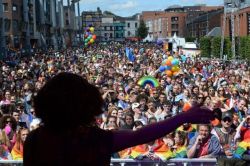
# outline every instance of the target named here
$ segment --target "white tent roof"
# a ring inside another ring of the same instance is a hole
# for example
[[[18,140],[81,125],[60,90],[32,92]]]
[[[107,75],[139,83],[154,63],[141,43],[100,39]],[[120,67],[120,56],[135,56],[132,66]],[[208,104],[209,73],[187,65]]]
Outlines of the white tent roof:
[[[184,46],[184,48],[189,49],[197,49],[197,47],[195,43],[191,42],[186,42]]]

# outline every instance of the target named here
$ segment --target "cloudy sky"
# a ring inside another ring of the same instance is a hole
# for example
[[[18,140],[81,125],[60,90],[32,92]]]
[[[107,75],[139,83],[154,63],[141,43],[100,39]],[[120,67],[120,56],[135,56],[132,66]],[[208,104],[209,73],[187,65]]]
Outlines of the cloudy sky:
[[[169,6],[178,4],[183,6],[190,5],[203,4],[207,4],[208,6],[215,5],[223,5],[223,0],[80,0],[80,9],[81,11],[85,11],[96,10],[97,7],[100,7],[102,11],[108,10],[118,15],[123,16],[130,16],[136,13],[140,13],[142,11],[163,10],[167,8]],[[65,5],[67,1],[68,0],[63,0]]]

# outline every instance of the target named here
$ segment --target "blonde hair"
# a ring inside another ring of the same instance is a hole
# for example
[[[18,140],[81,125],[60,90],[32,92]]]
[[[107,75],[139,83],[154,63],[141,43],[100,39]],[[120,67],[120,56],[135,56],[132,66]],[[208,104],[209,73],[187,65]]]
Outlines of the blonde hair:
[[[108,115],[111,115],[114,110],[116,110],[118,114],[118,108],[115,106],[113,106],[109,108],[108,111]]]
[[[8,147],[10,147],[11,143],[10,145],[10,141],[7,135],[4,130],[1,130],[0,135],[0,140],[1,144],[3,144],[7,146]]]
[[[21,135],[22,131],[26,131],[24,130],[30,131],[26,128],[20,128],[17,134],[17,136],[15,145],[19,151],[22,144],[23,146],[24,142],[22,140]]]

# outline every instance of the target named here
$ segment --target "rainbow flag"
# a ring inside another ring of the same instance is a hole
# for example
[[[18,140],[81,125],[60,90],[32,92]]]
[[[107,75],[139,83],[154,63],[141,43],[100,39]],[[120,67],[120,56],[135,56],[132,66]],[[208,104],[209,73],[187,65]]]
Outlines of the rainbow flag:
[[[23,158],[23,146],[24,145],[20,144],[18,149],[18,145],[16,142],[15,144],[11,152],[11,153],[13,160],[22,160]]]
[[[151,154],[152,153],[156,156],[163,161],[165,161],[169,159],[173,156],[173,154],[171,150],[164,142],[160,140],[156,140],[155,144],[151,150]],[[142,145],[139,145],[131,148],[130,158],[135,159],[139,157],[140,156],[145,156],[149,154],[149,146],[146,144]]]
[[[236,150],[234,154],[234,158],[238,158],[241,159],[243,154],[248,150],[249,147],[250,149],[250,139],[246,139],[246,140],[241,141],[238,145]]]
[[[146,155],[148,152],[148,148],[146,144],[142,144],[144,145],[139,145],[131,148],[130,155],[130,157],[128,158],[136,159],[137,157]]]
[[[187,156],[187,150],[186,146],[180,146],[182,147],[177,147],[176,151],[174,152],[173,153],[172,158],[186,158]]]
[[[123,150],[118,152],[120,158],[123,159],[128,159],[131,153],[131,148],[128,148]]]
[[[154,150],[155,155],[159,157],[162,161],[165,161],[171,158],[172,158],[173,154],[170,148],[164,143],[165,144],[163,144],[156,148]]]
[[[245,140],[244,140],[239,143],[237,148],[234,154],[234,158],[239,158],[240,160],[242,156],[250,147],[250,138]]]

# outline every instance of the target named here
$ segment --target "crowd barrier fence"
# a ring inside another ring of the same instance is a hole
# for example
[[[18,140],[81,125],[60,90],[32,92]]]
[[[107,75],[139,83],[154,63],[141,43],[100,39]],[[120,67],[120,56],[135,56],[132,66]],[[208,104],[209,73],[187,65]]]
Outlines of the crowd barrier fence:
[[[147,161],[142,160],[124,159],[112,159],[111,162],[111,166],[148,166],[214,166],[217,164],[217,160],[214,158],[210,159],[171,159],[164,162],[163,161],[159,161],[145,160]]]
[[[161,161],[143,160],[124,159],[111,159],[111,166],[214,166],[217,164],[217,160],[214,158],[212,159],[171,159],[165,162]],[[23,164],[24,163],[20,160],[0,160],[0,166],[4,165],[13,166],[22,166]]]

